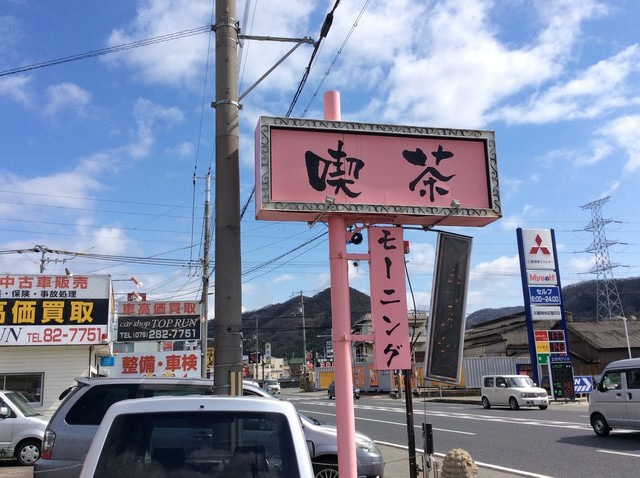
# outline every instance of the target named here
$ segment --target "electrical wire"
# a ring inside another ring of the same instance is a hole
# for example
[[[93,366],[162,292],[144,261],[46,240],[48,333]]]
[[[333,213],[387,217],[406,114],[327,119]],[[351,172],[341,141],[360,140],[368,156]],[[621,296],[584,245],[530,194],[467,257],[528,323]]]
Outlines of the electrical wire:
[[[342,53],[347,44],[351,37],[354,31],[369,5],[371,0],[367,0],[364,5],[346,37],[331,63],[325,74],[323,78],[314,92],[308,104],[303,111],[302,117],[305,117],[306,113],[308,112],[311,105],[314,100],[318,95],[320,90],[324,84],[324,83],[330,74],[333,68],[336,63],[338,58]]]
[[[179,39],[209,32],[211,28],[209,24],[208,26],[194,28],[189,30],[180,31],[124,44],[60,58],[2,71],[0,71],[0,77],[22,73],[33,70],[62,64],[104,55],[128,50],[141,47]]]
[[[314,60],[322,41],[328,34],[334,19],[334,13],[340,2],[340,0],[336,0],[336,1],[331,11],[327,15],[321,28],[319,40],[315,44],[308,65],[305,69],[304,73],[287,113],[285,116],[289,118],[305,85],[312,67]]]

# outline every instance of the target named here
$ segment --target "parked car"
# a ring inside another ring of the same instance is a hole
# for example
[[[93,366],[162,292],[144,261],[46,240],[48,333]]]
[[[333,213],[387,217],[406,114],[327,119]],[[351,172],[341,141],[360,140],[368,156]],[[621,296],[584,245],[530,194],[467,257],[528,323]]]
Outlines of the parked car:
[[[0,391],[0,459],[15,459],[22,465],[33,465],[40,457],[42,441],[47,424],[47,420],[30,406],[27,400],[21,393],[13,391]]]
[[[43,478],[73,478],[78,477],[92,440],[105,414],[111,405],[122,400],[157,396],[204,395],[213,395],[212,381],[204,379],[108,377],[94,378],[78,377],[74,386],[62,392],[59,398],[63,400],[52,416],[44,432],[41,457],[36,463],[34,468],[35,474]]]
[[[78,477],[92,440],[102,419],[110,405],[123,399],[148,397],[160,395],[176,395],[195,394],[208,395],[213,393],[211,380],[201,379],[153,378],[138,379],[114,377],[112,378],[76,378],[77,385],[63,392],[64,399],[49,422],[45,435],[42,458],[35,464],[35,473],[41,478],[73,478]],[[335,478],[335,463],[337,463],[337,433],[334,426],[324,425],[316,427],[304,426],[304,420],[301,416],[305,435],[313,446],[313,466],[315,475],[319,478]],[[372,440],[364,435],[359,434],[357,454],[359,476],[376,477],[383,478],[384,464],[380,450],[371,446]],[[243,395],[277,400],[279,399],[256,384],[243,380]],[[318,427],[326,433],[316,433]]]
[[[328,397],[330,400],[335,398],[335,383],[336,382],[332,381],[328,388]],[[353,395],[354,399],[360,399],[361,392],[359,388],[354,385],[353,386]]]
[[[335,426],[326,424],[314,418],[300,413],[300,417],[306,439],[313,445],[312,452],[312,461],[315,478],[338,478],[337,463],[338,456],[337,441],[337,430]],[[379,448],[371,438],[356,431],[356,445],[357,477],[362,478],[384,478],[384,458]],[[258,396],[276,399],[278,398],[258,386],[243,382],[243,392],[245,396]]]
[[[316,478],[338,478],[337,457],[338,452],[337,445],[337,431],[336,426],[326,424],[312,417],[300,414],[303,429],[306,439],[312,443],[314,452],[312,459],[313,468]],[[381,451],[374,441],[366,435],[356,432],[356,445],[357,477],[362,478],[384,478],[384,459]]]
[[[607,437],[613,428],[623,428],[640,430],[640,359],[623,359],[608,364],[597,381],[597,385],[591,393],[589,399],[589,412],[590,422],[596,434],[601,437]]]
[[[281,392],[281,388],[280,384],[277,379],[265,379],[264,381],[263,388],[269,392],[273,394],[280,394]]]
[[[483,407],[487,409],[493,406],[509,406],[512,410],[516,410],[522,407],[530,407],[535,406],[543,410],[547,409],[549,404],[549,400],[547,392],[542,388],[536,387],[534,383],[528,375],[488,375],[482,377],[481,388],[481,398]]]
[[[265,478],[278,477],[305,478],[313,475],[309,451],[295,407],[289,402],[249,397],[191,396],[187,397],[159,397],[120,401],[109,408],[95,435],[80,474],[81,478],[147,478],[152,476],[199,477],[221,476],[237,478]]]

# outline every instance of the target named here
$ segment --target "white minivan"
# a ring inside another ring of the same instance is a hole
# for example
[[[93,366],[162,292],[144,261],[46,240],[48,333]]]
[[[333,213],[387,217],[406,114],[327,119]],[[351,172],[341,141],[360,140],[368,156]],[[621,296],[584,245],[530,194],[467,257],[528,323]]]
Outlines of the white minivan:
[[[589,410],[590,422],[596,434],[601,437],[606,437],[613,428],[626,428],[640,430],[640,359],[624,359],[613,362],[606,366],[597,385],[589,396]]]
[[[517,410],[521,407],[538,407],[542,410],[548,409],[549,401],[548,395],[545,389],[537,387],[528,375],[487,375],[482,377],[481,395],[483,407],[487,409],[493,406],[507,406],[513,410]]]

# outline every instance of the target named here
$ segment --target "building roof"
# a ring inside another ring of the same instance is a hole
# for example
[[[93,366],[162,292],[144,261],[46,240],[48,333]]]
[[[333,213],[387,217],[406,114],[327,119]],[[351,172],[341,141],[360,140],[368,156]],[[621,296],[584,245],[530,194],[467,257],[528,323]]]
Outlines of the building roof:
[[[624,321],[619,319],[610,319],[612,320],[597,321],[566,322],[567,330],[573,333],[598,350],[608,349],[627,348],[627,340],[624,325]],[[627,320],[627,325],[630,347],[635,348],[640,347],[640,322],[636,320]]]

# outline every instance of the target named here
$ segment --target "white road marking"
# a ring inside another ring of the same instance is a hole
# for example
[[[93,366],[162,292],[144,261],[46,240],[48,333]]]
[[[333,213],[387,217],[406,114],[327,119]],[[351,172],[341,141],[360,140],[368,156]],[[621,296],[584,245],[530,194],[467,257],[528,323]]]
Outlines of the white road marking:
[[[483,462],[475,461],[476,464],[481,467],[507,473],[513,473],[519,476],[523,476],[533,478],[554,478],[547,475],[543,475],[535,473],[526,472],[521,470],[505,467],[489,464]],[[409,447],[386,442],[376,441],[380,445],[393,447],[407,450]],[[442,458],[446,455],[442,453],[434,453],[434,455]],[[416,453],[424,453],[424,450],[416,448]]]
[[[614,451],[610,450],[598,449],[597,452],[625,456],[636,457],[640,458],[640,454],[638,454],[623,452]]]

